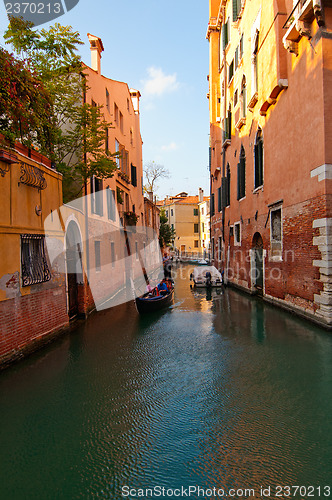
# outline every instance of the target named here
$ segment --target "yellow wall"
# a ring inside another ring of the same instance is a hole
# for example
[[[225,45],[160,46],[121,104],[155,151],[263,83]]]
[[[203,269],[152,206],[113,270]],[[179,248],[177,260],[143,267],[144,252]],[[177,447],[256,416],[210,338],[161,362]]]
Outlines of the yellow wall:
[[[15,291],[6,280],[7,274],[9,280],[11,275],[21,276],[21,259],[20,234],[44,234],[44,221],[51,211],[56,211],[62,204],[62,175],[45,165],[31,159],[21,153],[16,153],[18,162],[10,165],[9,170],[4,176],[0,176],[0,301],[10,298]],[[25,184],[20,181],[22,173],[21,168],[23,163],[38,169],[42,174],[47,184],[45,190]],[[25,295],[30,293],[30,286],[21,288],[21,280],[20,287],[16,292]],[[0,167],[4,169],[8,165],[0,161]],[[41,215],[37,214],[36,207],[41,209]]]

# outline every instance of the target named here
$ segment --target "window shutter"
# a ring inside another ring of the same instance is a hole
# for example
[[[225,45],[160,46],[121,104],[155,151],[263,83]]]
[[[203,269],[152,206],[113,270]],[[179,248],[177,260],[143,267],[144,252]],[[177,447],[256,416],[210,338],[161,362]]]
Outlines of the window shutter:
[[[240,184],[241,180],[240,182],[241,177],[240,172],[240,163],[238,163],[237,166],[237,200],[239,200],[241,198],[240,193]]]
[[[221,212],[222,208],[221,195],[221,187],[219,187],[218,190],[218,212]]]
[[[241,185],[241,189],[240,196],[242,199],[245,195],[245,158],[241,158],[240,163],[240,171],[241,181],[240,179]]]
[[[254,149],[254,164],[255,168],[254,175],[254,186],[256,189],[259,185],[259,168],[258,149],[258,144],[255,144]]]
[[[224,177],[222,179],[222,187],[221,185],[222,191],[222,208],[225,208],[227,205],[227,179],[228,178]]]
[[[237,19],[238,13],[238,0],[233,0],[233,21],[234,23]]]
[[[213,192],[211,195],[211,203],[210,210],[211,216],[214,216],[215,214],[215,196]]]

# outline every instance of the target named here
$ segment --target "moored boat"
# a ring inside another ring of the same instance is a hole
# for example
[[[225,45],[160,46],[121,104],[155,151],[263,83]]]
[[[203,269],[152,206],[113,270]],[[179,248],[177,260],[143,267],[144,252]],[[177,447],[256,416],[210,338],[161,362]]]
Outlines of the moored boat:
[[[193,271],[190,276],[190,280],[193,281],[196,287],[221,287],[223,284],[223,279],[221,273],[213,266],[198,266],[200,267],[195,267]]]

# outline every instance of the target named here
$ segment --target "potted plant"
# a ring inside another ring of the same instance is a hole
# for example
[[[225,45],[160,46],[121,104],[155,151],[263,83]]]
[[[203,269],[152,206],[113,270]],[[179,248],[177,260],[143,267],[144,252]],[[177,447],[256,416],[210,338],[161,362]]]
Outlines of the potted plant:
[[[124,211],[124,217],[126,225],[131,226],[136,226],[139,216],[137,216],[135,212],[130,211],[126,211],[125,213]]]

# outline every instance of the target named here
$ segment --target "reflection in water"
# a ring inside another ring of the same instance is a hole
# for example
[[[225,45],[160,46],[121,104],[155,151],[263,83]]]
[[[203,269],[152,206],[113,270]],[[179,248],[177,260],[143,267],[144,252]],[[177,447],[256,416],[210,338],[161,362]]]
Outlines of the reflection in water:
[[[0,480],[2,497],[7,499],[44,498],[102,498],[121,499],[121,487],[127,484],[134,488],[158,485],[173,488],[194,484],[213,487],[252,487],[258,490],[261,485],[289,484],[324,485],[332,481],[331,366],[332,338],[320,329],[229,288],[211,291],[190,289],[189,278],[190,267],[183,266],[178,271],[174,307],[150,316],[139,317],[132,303],[92,315],[73,332],[27,360],[2,373],[0,381],[1,401],[0,424],[2,435]]]

